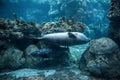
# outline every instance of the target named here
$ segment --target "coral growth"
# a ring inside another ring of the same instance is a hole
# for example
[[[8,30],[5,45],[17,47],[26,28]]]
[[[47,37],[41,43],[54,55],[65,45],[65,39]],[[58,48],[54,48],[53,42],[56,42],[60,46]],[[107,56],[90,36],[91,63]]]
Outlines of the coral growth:
[[[64,32],[68,31],[69,32],[75,31],[76,32],[84,32],[85,31],[85,27],[86,25],[85,24],[80,22],[81,23],[76,23],[74,19],[65,19],[65,17],[61,17],[58,22],[51,22],[45,23],[40,26],[41,28],[41,32],[42,30],[43,35],[46,34],[51,33]]]

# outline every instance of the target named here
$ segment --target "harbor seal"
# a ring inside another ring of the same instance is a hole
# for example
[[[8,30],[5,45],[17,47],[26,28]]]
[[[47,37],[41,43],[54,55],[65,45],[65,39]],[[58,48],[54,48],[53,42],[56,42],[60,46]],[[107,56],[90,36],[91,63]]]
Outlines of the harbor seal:
[[[41,37],[36,37],[33,39],[38,39],[44,41],[46,43],[53,45],[66,46],[70,46],[84,44],[90,41],[83,33],[77,32],[63,32],[59,33],[55,33],[47,34]]]

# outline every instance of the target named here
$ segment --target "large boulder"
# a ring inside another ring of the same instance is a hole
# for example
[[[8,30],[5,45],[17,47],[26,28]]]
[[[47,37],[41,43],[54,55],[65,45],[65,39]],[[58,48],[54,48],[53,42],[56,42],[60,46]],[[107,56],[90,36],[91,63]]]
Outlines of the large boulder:
[[[0,68],[3,69],[1,68],[6,69],[17,69],[21,67],[25,62],[25,58],[23,56],[23,52],[20,50],[16,48],[12,47],[10,48],[9,48],[6,50],[5,50],[4,54],[1,54],[0,56],[1,62],[0,60],[0,65],[2,65]]]
[[[25,53],[26,57],[25,55],[26,62],[24,66],[26,67],[35,68],[43,69],[44,67],[44,69],[49,68],[54,68],[52,67],[56,68],[59,67],[63,67],[68,66],[72,64],[71,60],[72,62],[72,60],[71,56],[69,52],[69,49],[65,48],[59,48],[61,47],[53,49],[51,48],[44,48],[38,49],[35,45],[31,45],[27,47],[25,51]]]
[[[111,0],[111,4],[110,9],[108,15],[109,20],[110,18],[110,25],[108,31],[108,36],[112,39],[120,46],[120,1],[118,0]]]
[[[89,71],[92,75],[104,77],[113,77],[120,76],[120,69],[119,71],[120,65],[120,51],[118,45],[112,40],[108,38],[100,38],[102,39],[98,39],[91,42],[89,47],[88,48],[83,54],[79,62],[79,68],[84,71],[85,69],[85,71]]]

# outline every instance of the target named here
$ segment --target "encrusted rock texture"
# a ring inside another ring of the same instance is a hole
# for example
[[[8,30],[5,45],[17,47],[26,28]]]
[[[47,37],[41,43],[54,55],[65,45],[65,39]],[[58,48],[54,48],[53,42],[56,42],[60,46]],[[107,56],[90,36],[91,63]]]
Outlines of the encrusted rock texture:
[[[112,21],[120,21],[120,1],[118,0],[111,0],[111,4],[109,13],[108,14],[108,18]]]
[[[88,48],[83,54],[79,62],[79,66],[80,70],[82,70],[90,72],[92,75],[100,77],[110,77],[108,78],[115,77],[119,77],[120,75],[120,69],[119,71],[120,65],[120,50],[118,46],[112,39],[108,38],[102,38],[92,41],[91,42],[89,47]]]
[[[109,14],[108,12],[108,17],[110,20],[110,25],[108,31],[108,36],[112,39],[120,46],[120,1],[118,0],[111,0],[111,4]]]

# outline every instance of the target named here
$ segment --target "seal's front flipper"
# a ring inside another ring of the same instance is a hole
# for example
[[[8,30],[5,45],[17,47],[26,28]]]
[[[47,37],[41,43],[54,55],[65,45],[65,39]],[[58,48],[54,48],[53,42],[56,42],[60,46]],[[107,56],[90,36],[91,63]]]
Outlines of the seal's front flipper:
[[[73,33],[69,32],[68,31],[68,36],[71,38],[76,38],[76,37]]]

